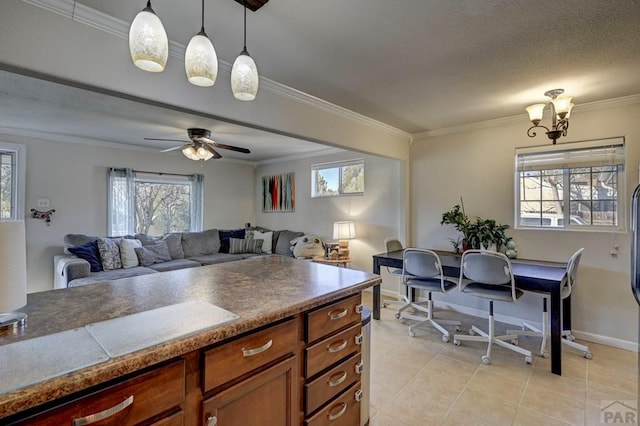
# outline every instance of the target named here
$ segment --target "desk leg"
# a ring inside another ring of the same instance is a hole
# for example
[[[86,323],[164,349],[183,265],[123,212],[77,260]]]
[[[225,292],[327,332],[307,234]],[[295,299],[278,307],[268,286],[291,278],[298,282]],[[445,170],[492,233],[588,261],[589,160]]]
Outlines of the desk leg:
[[[561,375],[561,354],[562,350],[561,345],[562,317],[562,302],[560,292],[560,285],[552,289],[550,295],[550,315],[551,319],[550,323],[551,345],[551,370],[553,374]]]
[[[372,315],[374,320],[380,320],[381,296],[381,285],[379,284],[373,286],[373,310]],[[380,265],[378,259],[374,258],[373,267],[373,273],[380,275]]]
[[[562,324],[563,330],[572,330],[571,315],[571,294],[567,298],[563,299],[562,306]]]

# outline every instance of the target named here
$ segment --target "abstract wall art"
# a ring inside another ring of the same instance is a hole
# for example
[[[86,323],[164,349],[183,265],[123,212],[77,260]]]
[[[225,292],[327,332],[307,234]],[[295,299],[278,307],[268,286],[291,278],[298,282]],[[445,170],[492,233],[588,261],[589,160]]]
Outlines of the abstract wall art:
[[[283,174],[267,176],[262,176],[263,188],[263,212],[291,212],[295,211],[295,173],[292,172]]]

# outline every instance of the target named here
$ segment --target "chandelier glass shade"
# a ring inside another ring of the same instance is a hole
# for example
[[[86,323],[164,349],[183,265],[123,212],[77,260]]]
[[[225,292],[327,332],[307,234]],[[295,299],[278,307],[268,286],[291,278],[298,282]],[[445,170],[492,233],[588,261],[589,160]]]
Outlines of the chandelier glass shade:
[[[187,76],[189,82],[195,85],[205,87],[212,86],[215,82],[218,70],[218,64],[217,55],[213,45],[203,30],[197,34],[193,36],[188,45],[185,52],[185,69]]]
[[[246,101],[253,101],[256,97],[259,86],[259,77],[257,68],[254,61],[245,49],[235,60],[232,68],[231,77],[231,86],[234,97],[239,100]]]
[[[132,59],[135,66],[146,71],[153,72],[159,72],[163,71],[166,65],[168,54],[168,39],[162,23],[151,7],[151,2],[148,0],[147,5],[134,19],[131,25],[129,33],[129,46]]]
[[[556,89],[545,92],[545,96],[551,97],[551,102],[544,104],[543,103],[531,105],[525,108],[529,115],[529,119],[533,125],[528,129],[527,133],[529,137],[535,137],[537,134],[535,128],[542,128],[546,130],[546,134],[556,145],[556,141],[562,136],[566,136],[568,130],[570,113],[574,105],[571,101],[573,97],[567,96],[559,96],[564,93],[564,89]],[[544,110],[550,104],[551,112],[551,127],[547,127],[540,124],[543,118]]]

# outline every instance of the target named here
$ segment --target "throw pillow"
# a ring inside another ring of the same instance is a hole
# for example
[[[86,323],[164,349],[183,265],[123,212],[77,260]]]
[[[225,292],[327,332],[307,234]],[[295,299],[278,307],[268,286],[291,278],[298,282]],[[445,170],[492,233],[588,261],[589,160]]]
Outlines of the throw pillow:
[[[245,253],[258,254],[262,253],[263,240],[253,239],[245,239],[229,238],[229,254],[240,254]]]
[[[273,233],[272,231],[266,232],[262,232],[256,230],[252,231],[252,235],[253,234],[252,238],[258,240],[263,240],[262,249],[262,253],[271,254],[272,252],[272,245]]]
[[[154,245],[150,245],[133,248],[139,260],[139,264],[142,266],[148,266],[156,263],[160,263],[164,262],[171,261],[171,256],[166,242],[161,242]]]
[[[152,236],[145,234],[136,234],[135,238],[141,241],[142,245],[144,246],[157,244],[164,241],[167,245],[172,259],[181,259],[185,258],[182,245],[182,233],[170,233],[162,236]]]
[[[137,247],[142,247],[141,241],[136,239],[129,239],[123,238],[120,242],[120,252],[122,267],[126,269],[135,267],[139,266],[139,260],[137,255],[134,249]]]
[[[220,246],[220,253],[229,253],[229,238],[244,239],[245,237],[245,229],[239,229],[235,230],[219,230]]]
[[[122,268],[119,245],[118,243],[120,239],[108,238],[99,238],[97,241],[98,248],[100,255],[103,270],[111,270],[118,269]]]
[[[90,263],[90,268],[91,272],[98,272],[102,270],[102,266],[100,261],[97,243],[97,241],[93,241],[84,245],[76,247],[68,247],[67,250],[79,258],[85,260]]]

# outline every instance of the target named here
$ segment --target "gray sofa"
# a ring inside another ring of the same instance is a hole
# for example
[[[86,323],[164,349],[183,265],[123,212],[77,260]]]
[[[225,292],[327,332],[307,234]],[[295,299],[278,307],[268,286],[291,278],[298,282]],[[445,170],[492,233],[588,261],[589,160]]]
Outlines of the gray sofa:
[[[145,261],[142,265],[130,267],[117,267],[110,266],[108,270],[103,270],[104,261],[96,265],[93,258],[87,256],[82,250],[91,247],[97,247],[100,237],[80,234],[67,234],[64,238],[65,256],[55,256],[54,263],[55,273],[54,288],[64,288],[78,286],[136,276],[240,260],[255,256],[268,255],[269,250],[272,254],[293,257],[290,241],[305,234],[291,230],[271,231],[264,228],[251,228],[249,229],[223,230],[211,229],[199,232],[172,233],[157,237],[141,234],[121,237],[130,240],[138,240],[143,247],[150,249],[166,245],[168,252],[162,261]],[[266,232],[273,232],[270,250],[265,247],[251,250],[238,249],[237,240],[230,251],[229,238],[243,239],[255,230]],[[102,244],[106,240],[111,240],[120,245],[121,238],[103,238]],[[136,249],[138,256],[144,254]],[[81,258],[72,253],[80,253]]]

